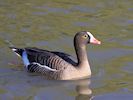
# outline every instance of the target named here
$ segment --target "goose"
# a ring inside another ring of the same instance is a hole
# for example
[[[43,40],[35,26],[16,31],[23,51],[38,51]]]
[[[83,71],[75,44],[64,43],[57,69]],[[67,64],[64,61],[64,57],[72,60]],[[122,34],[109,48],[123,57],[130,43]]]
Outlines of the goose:
[[[34,47],[19,48],[13,47],[15,46],[10,47],[17,55],[21,57],[25,67],[24,68],[29,72],[34,73],[38,73],[48,78],[46,79],[61,80],[69,80],[80,79],[86,77],[91,77],[91,71],[90,66],[87,55],[86,46],[86,45],[90,43],[95,44],[101,44],[101,41],[97,40],[90,32],[84,31],[80,31],[82,32],[77,32],[74,37],[74,45],[77,58],[77,62],[73,61],[70,55],[62,52],[52,51],[45,50]]]

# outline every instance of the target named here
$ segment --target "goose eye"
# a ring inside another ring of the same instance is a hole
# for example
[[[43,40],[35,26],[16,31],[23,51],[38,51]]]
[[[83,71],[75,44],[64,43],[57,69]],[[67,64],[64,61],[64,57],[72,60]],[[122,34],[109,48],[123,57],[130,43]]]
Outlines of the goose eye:
[[[86,38],[84,39],[88,38],[88,36],[86,33],[84,36],[83,34],[83,38]]]

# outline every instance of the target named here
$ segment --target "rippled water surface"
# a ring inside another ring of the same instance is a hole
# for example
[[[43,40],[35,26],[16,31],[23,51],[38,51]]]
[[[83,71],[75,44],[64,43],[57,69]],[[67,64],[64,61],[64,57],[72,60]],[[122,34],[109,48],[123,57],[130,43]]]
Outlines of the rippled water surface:
[[[131,0],[70,0],[72,1],[66,0],[0,0],[0,100],[90,100],[133,100],[133,1]],[[102,45],[97,46],[95,45],[88,45],[88,49],[87,49],[93,75],[91,79],[87,79],[74,81],[58,81],[46,80],[41,76],[29,74],[23,69],[22,61],[8,48],[8,44],[4,41],[10,41],[18,47],[35,46],[44,49],[66,52],[75,57],[75,52],[73,48],[73,37],[76,32],[84,30],[92,32],[95,37],[102,41]]]

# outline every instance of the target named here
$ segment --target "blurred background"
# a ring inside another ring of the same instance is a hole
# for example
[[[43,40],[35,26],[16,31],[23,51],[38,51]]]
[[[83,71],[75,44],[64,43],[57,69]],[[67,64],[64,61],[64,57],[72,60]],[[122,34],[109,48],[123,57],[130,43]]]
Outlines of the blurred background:
[[[113,100],[132,100],[133,96],[133,32],[133,0],[70,0],[72,1],[65,0],[0,0],[0,100]],[[75,52],[73,46],[73,38],[76,32],[80,31],[89,31],[98,39],[102,41],[102,45],[88,45],[87,49],[93,75],[91,79],[80,80],[76,81],[58,81],[46,80],[41,76],[29,74],[24,70],[22,62],[8,47],[9,46],[5,41],[9,41],[17,47],[36,47],[49,50],[60,51],[68,53],[75,57]]]

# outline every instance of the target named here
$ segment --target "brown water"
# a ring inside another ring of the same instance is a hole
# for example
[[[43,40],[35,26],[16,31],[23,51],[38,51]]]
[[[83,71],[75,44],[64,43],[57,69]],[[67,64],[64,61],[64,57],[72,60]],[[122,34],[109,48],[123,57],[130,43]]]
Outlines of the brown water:
[[[64,0],[0,0],[0,100],[90,100],[133,100],[133,37],[133,0],[70,0],[72,1]],[[98,46],[94,45],[89,45],[87,49],[93,75],[91,79],[82,80],[76,81],[54,81],[46,80],[39,76],[29,74],[23,69],[22,62],[8,47],[4,40],[12,41],[11,42],[18,47],[34,46],[45,49],[66,52],[74,56],[75,54],[73,47],[73,37],[76,32],[84,30],[89,31],[93,33],[95,37],[102,41],[102,45]]]

